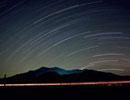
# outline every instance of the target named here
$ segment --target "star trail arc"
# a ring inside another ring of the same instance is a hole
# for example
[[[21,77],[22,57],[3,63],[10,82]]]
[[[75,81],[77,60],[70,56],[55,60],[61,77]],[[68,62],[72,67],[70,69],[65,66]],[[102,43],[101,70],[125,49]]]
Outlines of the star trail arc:
[[[130,37],[130,11],[129,2],[126,0],[72,0],[10,0],[4,0],[0,2],[0,63],[0,77],[2,77],[4,73],[8,73],[9,76],[13,75],[17,73],[21,73],[31,69],[36,69],[42,66],[53,67],[55,66],[67,69],[73,69],[80,68],[78,69],[86,68],[90,69],[107,71],[119,74],[122,71],[121,75],[130,75],[130,51],[130,47],[129,43]],[[118,65],[118,59],[121,62]]]

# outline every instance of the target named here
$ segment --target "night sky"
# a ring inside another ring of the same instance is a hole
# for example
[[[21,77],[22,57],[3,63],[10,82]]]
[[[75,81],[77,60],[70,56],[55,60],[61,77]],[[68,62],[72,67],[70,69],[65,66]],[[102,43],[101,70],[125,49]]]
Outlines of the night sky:
[[[103,71],[107,72],[111,72],[120,75],[130,75],[130,5],[129,0],[0,0],[0,76],[1,78],[6,72],[7,76],[10,76],[18,73],[22,73],[30,70],[34,70],[39,68],[43,66],[50,67],[58,67],[66,69],[90,69]]]

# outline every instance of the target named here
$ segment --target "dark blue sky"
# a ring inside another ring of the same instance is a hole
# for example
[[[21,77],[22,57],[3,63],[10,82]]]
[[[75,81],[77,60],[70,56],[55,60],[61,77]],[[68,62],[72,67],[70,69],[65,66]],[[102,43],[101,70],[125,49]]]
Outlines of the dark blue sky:
[[[130,5],[129,0],[1,0],[0,3],[0,77],[2,77],[6,72],[8,76],[34,69],[40,68],[41,66],[54,67],[56,66],[61,68],[68,69],[76,69],[74,68],[83,69],[85,68],[115,73],[121,75],[130,75]]]

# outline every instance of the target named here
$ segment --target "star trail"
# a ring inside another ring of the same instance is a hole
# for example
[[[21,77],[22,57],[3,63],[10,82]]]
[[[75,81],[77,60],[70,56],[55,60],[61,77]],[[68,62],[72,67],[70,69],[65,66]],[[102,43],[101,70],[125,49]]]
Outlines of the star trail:
[[[90,69],[114,73],[120,75],[130,75],[130,13],[129,0],[0,0],[0,77],[2,77],[5,73],[9,76],[19,73],[21,73],[39,68],[43,66],[50,67],[58,67],[66,69]]]

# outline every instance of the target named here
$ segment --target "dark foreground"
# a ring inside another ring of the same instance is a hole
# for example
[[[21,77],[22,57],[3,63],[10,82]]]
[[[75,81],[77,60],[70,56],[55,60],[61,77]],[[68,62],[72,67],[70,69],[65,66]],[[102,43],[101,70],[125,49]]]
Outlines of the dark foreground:
[[[125,98],[130,98],[130,87],[128,86],[108,86],[110,87],[106,86],[41,86],[37,86],[35,87],[0,87],[0,96],[4,97],[5,99],[7,98],[14,97],[18,99],[33,98],[33,99],[36,98],[36,99],[41,98],[53,98],[51,99],[58,98],[56,99],[61,98],[61,100],[62,100],[62,98],[66,99],[70,97],[73,98],[99,98],[108,98],[121,98],[125,100]]]

